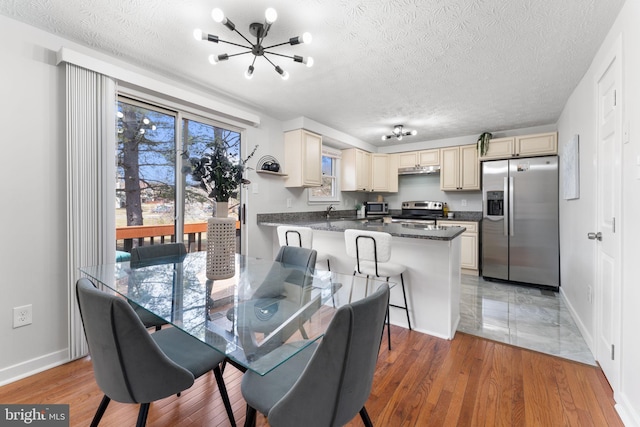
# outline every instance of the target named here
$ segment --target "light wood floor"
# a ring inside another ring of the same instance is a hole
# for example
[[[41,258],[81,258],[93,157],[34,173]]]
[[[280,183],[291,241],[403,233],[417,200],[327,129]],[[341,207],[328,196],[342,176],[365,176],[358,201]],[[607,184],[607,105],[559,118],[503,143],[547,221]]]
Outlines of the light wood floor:
[[[611,389],[599,368],[460,333],[451,341],[444,340],[392,326],[392,352],[383,343],[371,395],[366,407],[376,427],[397,426],[623,426],[614,408]],[[70,405],[71,426],[88,426],[103,395],[94,381],[90,358],[84,358],[13,383],[0,388],[0,403],[44,404],[62,403]],[[182,393],[181,397],[173,396],[151,404],[148,425],[160,427],[189,426],[229,426],[213,375],[209,373],[196,381],[192,388]],[[138,406],[111,402],[100,426],[134,426],[137,414]],[[224,373],[238,426],[244,422],[244,403],[240,390],[241,373],[229,366]],[[348,426],[363,426],[358,416]],[[259,416],[258,426],[268,425],[264,417]]]

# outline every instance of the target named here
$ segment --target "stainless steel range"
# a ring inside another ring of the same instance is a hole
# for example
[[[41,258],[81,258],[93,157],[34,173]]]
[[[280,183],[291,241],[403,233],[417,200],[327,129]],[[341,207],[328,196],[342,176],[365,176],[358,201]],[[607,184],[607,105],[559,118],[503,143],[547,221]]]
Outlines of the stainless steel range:
[[[444,203],[439,201],[406,201],[402,203],[402,208],[401,215],[392,216],[392,222],[408,224],[414,224],[435,225],[435,221],[438,219],[444,218]]]

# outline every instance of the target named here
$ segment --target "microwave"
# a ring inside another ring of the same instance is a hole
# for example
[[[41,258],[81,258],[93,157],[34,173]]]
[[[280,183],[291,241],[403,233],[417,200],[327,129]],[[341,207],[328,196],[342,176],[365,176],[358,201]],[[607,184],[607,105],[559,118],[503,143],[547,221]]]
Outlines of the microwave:
[[[388,202],[365,202],[365,209],[366,215],[388,215],[389,213]]]

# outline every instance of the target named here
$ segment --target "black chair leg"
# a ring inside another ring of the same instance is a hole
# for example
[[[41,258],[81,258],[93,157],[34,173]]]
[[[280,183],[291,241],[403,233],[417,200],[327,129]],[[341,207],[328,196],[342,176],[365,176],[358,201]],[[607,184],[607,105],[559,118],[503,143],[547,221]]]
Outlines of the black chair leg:
[[[102,400],[97,410],[91,423],[90,427],[97,427],[109,404],[111,399],[106,395],[104,395]]]
[[[366,427],[373,427],[373,425],[371,420],[369,417],[365,407],[363,406],[359,413],[360,413],[361,418],[365,426]]]
[[[222,372],[219,366],[216,366],[213,370],[220,393],[227,413],[232,427],[236,427],[236,424],[229,398],[225,384],[222,376]]]
[[[252,407],[247,404],[246,409],[246,414],[244,427],[255,427],[256,423],[256,416],[257,412],[255,408]]]
[[[404,304],[407,318],[408,326],[409,330],[412,330],[409,313],[408,310],[408,305],[406,296],[405,287],[403,276],[403,274],[400,274],[403,296],[404,300]]]
[[[149,410],[150,406],[150,403],[142,403],[140,407],[138,418],[137,422],[136,427],[145,427]]]

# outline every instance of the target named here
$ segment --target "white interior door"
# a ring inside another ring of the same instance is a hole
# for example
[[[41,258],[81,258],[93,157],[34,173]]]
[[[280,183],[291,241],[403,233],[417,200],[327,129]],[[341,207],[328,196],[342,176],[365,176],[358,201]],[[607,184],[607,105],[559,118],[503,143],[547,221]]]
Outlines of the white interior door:
[[[620,96],[621,74],[621,61],[617,50],[609,59],[597,81],[597,105],[598,109],[597,126],[597,218],[596,231],[589,236],[596,242],[596,296],[595,300],[596,316],[596,357],[612,387],[616,390],[619,379],[619,358],[616,351],[619,347],[621,294],[620,252],[621,221],[616,221],[619,217],[620,208],[621,170],[620,154],[621,136],[620,126],[621,110]]]

